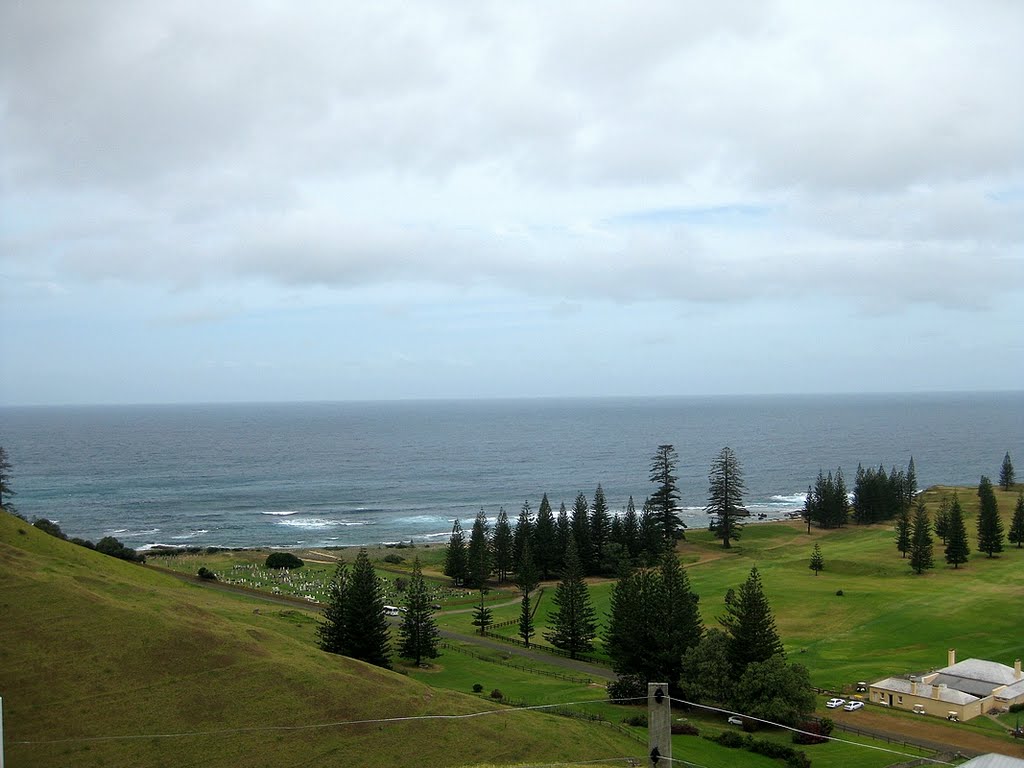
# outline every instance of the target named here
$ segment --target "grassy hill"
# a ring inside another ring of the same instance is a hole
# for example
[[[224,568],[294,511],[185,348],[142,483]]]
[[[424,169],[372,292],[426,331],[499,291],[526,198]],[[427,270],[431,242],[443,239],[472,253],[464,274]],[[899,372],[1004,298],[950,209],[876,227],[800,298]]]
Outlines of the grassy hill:
[[[314,726],[359,720],[470,713],[494,707],[475,698],[430,687],[404,676],[319,651],[309,643],[309,617],[187,584],[141,566],[110,558],[48,536],[19,519],[0,512],[0,694],[3,698],[6,757],[12,766],[223,766],[380,765],[434,766],[581,760],[640,754],[644,748],[613,730],[543,714],[510,709],[501,714],[467,719]]]

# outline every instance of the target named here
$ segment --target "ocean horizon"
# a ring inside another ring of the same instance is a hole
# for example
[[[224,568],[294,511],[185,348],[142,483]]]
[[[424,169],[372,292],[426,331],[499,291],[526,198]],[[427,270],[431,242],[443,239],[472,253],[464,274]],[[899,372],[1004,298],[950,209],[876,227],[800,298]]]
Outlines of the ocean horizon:
[[[921,488],[940,483],[975,485],[983,473],[995,479],[1004,454],[1024,455],[1024,393],[999,391],[881,394],[744,395],[130,405],[0,406],[0,442],[9,454],[15,506],[22,515],[56,520],[68,535],[94,539],[113,534],[129,546],[341,546],[406,541],[445,541],[456,517],[467,525],[481,508],[493,521],[502,507],[514,519],[525,501],[535,513],[544,492],[556,510],[563,501],[570,509],[579,491],[591,499],[599,482],[613,511],[622,511],[631,495],[638,509],[653,489],[647,475],[657,445],[671,442],[678,451],[682,517],[689,527],[706,526],[707,474],[713,459],[726,444],[736,451],[745,473],[747,506],[754,515],[776,520],[799,507],[819,471],[842,469],[851,490],[858,465],[904,468],[913,455]]]

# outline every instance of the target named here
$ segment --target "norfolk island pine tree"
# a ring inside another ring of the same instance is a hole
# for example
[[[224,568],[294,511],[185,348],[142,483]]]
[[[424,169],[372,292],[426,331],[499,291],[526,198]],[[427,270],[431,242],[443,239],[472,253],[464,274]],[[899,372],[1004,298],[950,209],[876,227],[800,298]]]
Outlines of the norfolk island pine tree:
[[[433,612],[425,581],[422,574],[419,558],[414,559],[412,573],[405,594],[405,610],[399,630],[400,641],[399,646],[399,655],[412,660],[418,667],[424,658],[436,658],[438,654],[438,647],[440,636]]]
[[[571,537],[567,554],[565,571],[556,589],[553,600],[556,609],[551,619],[551,631],[544,634],[545,638],[555,647],[568,652],[571,658],[575,659],[578,654],[592,650],[593,640],[596,635],[596,616],[590,600],[589,591],[583,579],[582,572],[574,541]]]
[[[945,559],[947,563],[953,565],[954,569],[958,569],[959,565],[966,563],[970,552],[962,508],[957,497],[955,495],[950,506],[948,535],[945,550]]]
[[[1021,548],[1024,543],[1024,490],[1019,495],[1016,504],[1014,514],[1012,519],[1008,537],[1009,541],[1016,544],[1017,548]]]
[[[743,526],[742,518],[749,516],[749,512],[743,505],[743,493],[745,489],[741,466],[734,452],[728,447],[724,447],[713,462],[709,474],[709,499],[705,510],[706,514],[717,516],[716,533],[721,539],[724,548],[731,548],[731,541],[740,539]]]

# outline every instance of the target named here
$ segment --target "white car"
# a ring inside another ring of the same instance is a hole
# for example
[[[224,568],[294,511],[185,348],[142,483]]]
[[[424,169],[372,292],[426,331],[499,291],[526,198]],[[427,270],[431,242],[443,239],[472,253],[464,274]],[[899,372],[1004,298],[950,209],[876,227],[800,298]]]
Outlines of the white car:
[[[839,698],[832,698],[826,702],[825,706],[831,709],[836,708],[842,706],[846,703],[845,699]]]
[[[743,720],[736,716],[730,716],[727,721],[730,725],[743,726]]]
[[[843,708],[844,710],[849,711],[854,711],[859,709],[863,707],[864,703],[861,701],[849,701]]]

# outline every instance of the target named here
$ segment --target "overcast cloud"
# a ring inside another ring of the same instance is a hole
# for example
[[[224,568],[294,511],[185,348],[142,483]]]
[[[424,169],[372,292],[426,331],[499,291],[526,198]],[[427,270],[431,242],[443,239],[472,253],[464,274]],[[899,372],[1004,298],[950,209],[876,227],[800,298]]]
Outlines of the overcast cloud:
[[[0,2],[0,383],[0,403],[983,389],[1020,389],[1024,374],[1021,310],[1024,294],[1024,4],[1016,2],[797,2],[491,3],[63,2]]]

